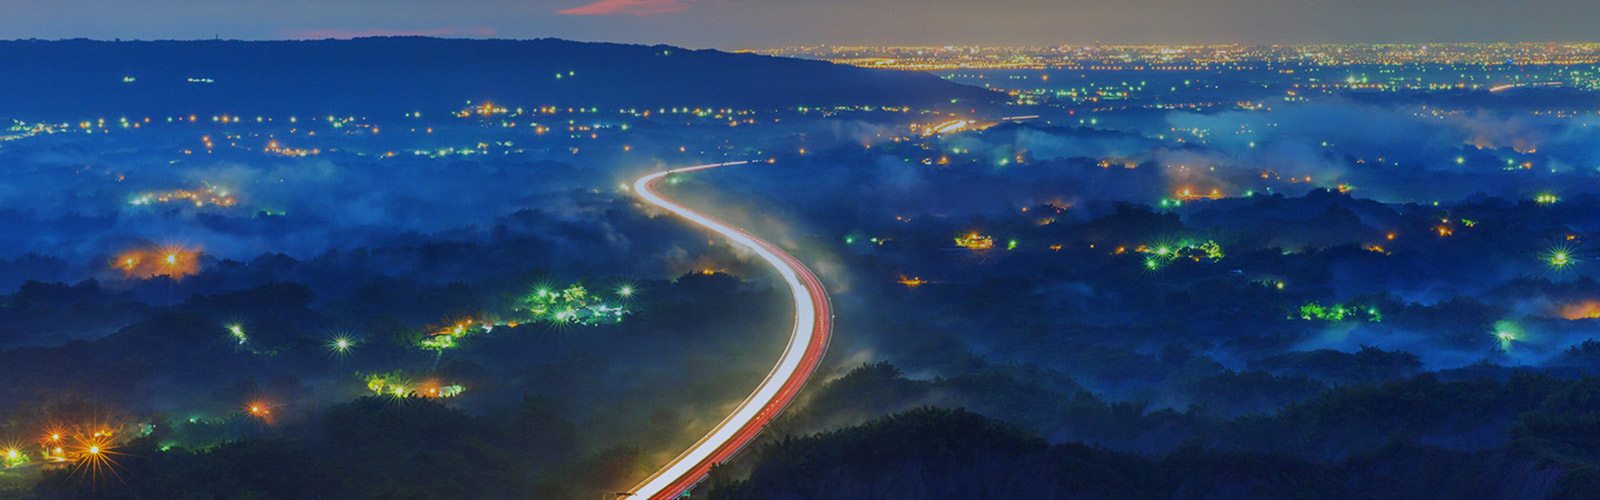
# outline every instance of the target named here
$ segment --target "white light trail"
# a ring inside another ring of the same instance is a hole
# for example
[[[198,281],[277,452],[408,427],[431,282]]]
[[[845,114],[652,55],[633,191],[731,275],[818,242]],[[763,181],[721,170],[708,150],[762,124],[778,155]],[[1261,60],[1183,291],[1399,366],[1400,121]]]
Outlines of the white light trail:
[[[629,492],[638,498],[653,499],[666,495],[677,495],[683,487],[673,487],[719,450],[737,437],[739,430],[760,419],[763,424],[774,415],[763,414],[762,410],[779,397],[785,384],[797,375],[807,352],[814,341],[813,329],[817,327],[818,312],[812,294],[824,294],[822,290],[809,290],[798,274],[803,271],[812,281],[809,271],[797,270],[798,263],[788,259],[772,246],[738,229],[667,199],[655,192],[651,184],[667,175],[748,163],[742,161],[695,166],[658,172],[638,178],[632,190],[648,202],[722,235],[737,244],[748,248],[778,271],[789,288],[795,305],[795,324],[787,346],[777,364],[752,394],[710,432],[691,447]],[[798,375],[806,378],[810,372]],[[745,443],[733,443],[741,447]]]

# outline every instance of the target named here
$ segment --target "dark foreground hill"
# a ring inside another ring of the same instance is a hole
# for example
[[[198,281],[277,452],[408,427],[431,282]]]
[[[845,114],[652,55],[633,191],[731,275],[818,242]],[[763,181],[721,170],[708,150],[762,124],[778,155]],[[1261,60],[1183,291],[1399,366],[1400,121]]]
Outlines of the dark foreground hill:
[[[525,106],[624,108],[717,107],[762,108],[845,105],[914,105],[963,100],[990,100],[992,93],[918,73],[871,70],[822,62],[671,47],[576,42],[560,40],[474,40],[405,37],[310,41],[188,41],[110,42],[82,40],[0,42],[0,117],[53,118],[235,114],[239,115],[405,113],[458,107],[469,99]]]

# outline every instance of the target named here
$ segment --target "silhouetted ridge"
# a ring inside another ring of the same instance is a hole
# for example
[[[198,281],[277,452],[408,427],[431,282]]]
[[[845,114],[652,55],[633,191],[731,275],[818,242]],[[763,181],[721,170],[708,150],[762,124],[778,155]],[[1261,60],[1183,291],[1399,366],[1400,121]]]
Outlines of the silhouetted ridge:
[[[986,100],[997,94],[918,73],[865,69],[823,62],[671,47],[577,42],[561,40],[481,40],[391,37],[316,41],[185,41],[109,42],[85,40],[0,42],[0,115],[50,119],[68,115],[133,117],[231,113],[236,115],[405,113],[458,108],[467,100],[489,100],[514,106],[596,107],[611,111],[620,108],[702,107],[768,108],[845,105],[920,105],[957,99]]]

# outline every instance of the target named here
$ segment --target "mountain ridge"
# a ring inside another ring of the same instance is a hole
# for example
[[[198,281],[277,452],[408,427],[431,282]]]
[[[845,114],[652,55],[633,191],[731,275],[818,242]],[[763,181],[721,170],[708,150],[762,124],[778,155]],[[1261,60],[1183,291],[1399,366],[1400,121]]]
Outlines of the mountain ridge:
[[[514,106],[596,107],[604,109],[677,107],[750,108],[851,105],[891,106],[924,105],[955,100],[994,101],[996,93],[945,81],[929,74],[866,69],[823,62],[703,49],[572,41],[549,38],[524,40],[411,37],[376,37],[345,40],[283,41],[168,41],[22,40],[0,42],[0,115],[46,119],[96,116],[253,115],[289,110],[308,114],[393,113],[460,108],[468,101],[489,101]]]

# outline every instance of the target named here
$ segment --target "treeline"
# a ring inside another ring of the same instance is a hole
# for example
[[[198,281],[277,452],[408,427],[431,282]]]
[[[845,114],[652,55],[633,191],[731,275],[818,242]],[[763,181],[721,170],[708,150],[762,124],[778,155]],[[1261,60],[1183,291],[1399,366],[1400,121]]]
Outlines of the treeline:
[[[1235,416],[1221,400],[1217,407],[1197,405],[1180,410],[1157,407],[1146,401],[1115,401],[1079,388],[1067,376],[1030,366],[992,366],[971,375],[927,380],[910,379],[885,362],[862,366],[808,394],[804,405],[775,423],[774,435],[804,435],[865,422],[875,417],[925,406],[959,407],[1012,422],[1053,442],[1081,442],[1116,450],[1152,454],[1168,453],[1186,443],[1221,449],[1297,456],[1306,460],[1340,460],[1371,453],[1396,440],[1465,451],[1497,450],[1515,441],[1531,439],[1555,442],[1593,454],[1600,451],[1600,427],[1582,427],[1600,416],[1600,377],[1566,378],[1523,370],[1514,371],[1502,381],[1485,378],[1447,380],[1434,372],[1377,383],[1325,386],[1309,384],[1303,379],[1278,377],[1261,372],[1225,372],[1202,391],[1231,392],[1239,397],[1277,398],[1279,406],[1256,413]]]
[[[1289,453],[1209,447],[1192,441],[1163,454],[1143,455],[1077,443],[1052,444],[1021,428],[960,409],[924,407],[804,438],[787,438],[766,444],[755,455],[747,478],[733,480],[730,469],[718,469],[705,497],[712,500],[1004,499],[1019,498],[1082,499],[1312,499],[1331,498],[1426,499],[1594,498],[1600,494],[1600,475],[1593,441],[1594,431],[1574,435],[1572,426],[1588,424],[1596,408],[1591,403],[1588,417],[1563,411],[1524,417],[1523,422],[1552,418],[1561,431],[1536,430],[1519,422],[1515,440],[1495,449],[1472,451],[1454,450],[1398,435],[1383,440],[1379,446],[1335,461],[1320,461]]]
[[[242,439],[207,448],[163,447],[161,430],[112,451],[115,463],[91,477],[89,469],[65,468],[48,471],[34,492],[39,499],[376,499],[593,498],[630,482],[643,466],[644,450],[622,446],[584,454],[578,425],[562,416],[555,402],[547,398],[526,398],[506,411],[475,417],[432,400],[417,398],[367,397],[328,408],[316,418],[294,424],[275,435]]]

